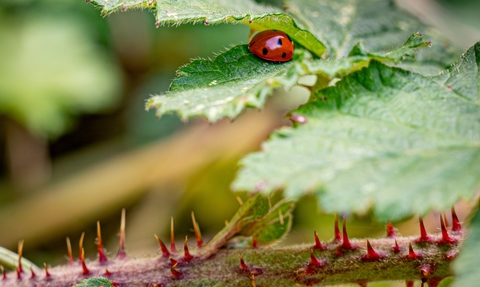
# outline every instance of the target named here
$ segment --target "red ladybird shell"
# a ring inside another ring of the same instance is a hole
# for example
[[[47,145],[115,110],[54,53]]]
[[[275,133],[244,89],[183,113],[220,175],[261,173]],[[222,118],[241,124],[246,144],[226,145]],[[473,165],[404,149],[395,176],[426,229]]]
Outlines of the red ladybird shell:
[[[285,62],[291,60],[293,53],[294,49],[294,45],[290,38],[283,32],[275,30],[267,30],[258,33],[253,37],[249,44],[249,48],[251,52],[260,58],[268,61],[279,62]]]

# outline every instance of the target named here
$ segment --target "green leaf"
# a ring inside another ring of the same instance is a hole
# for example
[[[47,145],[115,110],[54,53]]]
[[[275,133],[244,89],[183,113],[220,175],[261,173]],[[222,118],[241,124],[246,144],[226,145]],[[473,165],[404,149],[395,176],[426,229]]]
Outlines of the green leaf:
[[[80,113],[98,112],[112,105],[120,94],[120,75],[111,60],[107,58],[85,31],[77,20],[66,17],[48,17],[44,15],[29,13],[22,16],[16,16],[0,17],[0,53],[2,57],[2,63],[0,67],[0,113],[14,119],[36,134],[53,137],[58,136],[68,128],[74,116]]]
[[[227,225],[210,240],[206,246],[206,250],[213,249],[217,249],[225,245],[226,242],[232,237],[238,234],[245,226],[262,218],[268,214],[270,208],[268,198],[261,194],[257,194],[251,198],[244,203],[235,214],[231,219]]]
[[[196,116],[202,116],[213,122],[224,117],[233,118],[237,116],[247,107],[261,108],[274,88],[282,86],[286,88],[294,87],[301,76],[315,74],[323,79],[318,82],[326,83],[336,77],[341,77],[367,66],[373,58],[379,61],[397,63],[405,57],[413,57],[415,51],[419,48],[428,46],[428,42],[417,33],[409,38],[405,44],[397,49],[383,53],[366,51],[365,47],[360,44],[354,47],[350,56],[342,59],[329,61],[320,59],[312,60],[309,53],[298,48],[293,61],[282,63],[265,62],[250,53],[246,45],[236,46],[218,56],[213,60],[198,59],[179,69],[167,95],[154,96],[147,102],[147,108],[156,108],[158,117],[167,113],[176,112],[184,119]]]
[[[251,223],[251,224],[245,226],[241,232],[242,235],[255,237],[259,244],[267,244],[275,242],[284,237],[290,230],[292,222],[292,212],[295,205],[295,201],[289,200],[282,200],[272,207],[266,215],[260,219]]]
[[[477,209],[469,227],[467,240],[463,245],[459,256],[454,260],[453,269],[456,277],[452,286],[454,287],[465,286],[476,286],[480,280],[480,274],[478,271],[478,267],[480,263],[480,259],[478,255],[478,250],[480,250],[480,213]]]
[[[238,248],[247,245],[251,246],[251,237],[256,237],[259,244],[268,244],[279,240],[289,232],[292,222],[292,217],[291,213],[293,210],[295,202],[291,200],[281,200],[275,206],[271,207],[269,198],[261,194],[258,194],[248,199],[239,209],[224,228],[218,233],[208,242],[206,250],[217,249],[225,245],[233,236],[240,235],[233,244]],[[246,240],[244,236],[248,237]]]
[[[298,197],[311,191],[316,194],[323,209],[330,212],[353,212],[364,213],[373,207],[374,213],[383,220],[399,219],[412,214],[424,214],[432,209],[444,210],[450,207],[460,198],[471,198],[480,181],[480,56],[480,42],[464,54],[459,62],[439,77],[426,77],[375,62],[368,67],[345,78],[333,87],[319,91],[315,95],[315,100],[294,112],[306,117],[307,123],[293,129],[285,128],[277,132],[263,147],[263,151],[249,155],[241,161],[243,166],[233,184],[235,190],[261,191],[265,193],[282,188],[287,197]]]
[[[154,96],[147,103],[148,108],[157,108],[157,116],[171,112],[176,112],[184,119],[195,116],[203,116],[210,121],[215,121],[224,117],[234,118],[248,106],[260,108],[271,93],[273,88],[279,85],[272,80],[268,80],[280,74],[284,74],[291,63],[285,63],[281,64],[264,62],[249,52],[247,45],[239,45],[216,57],[213,61],[200,59],[192,61],[189,65],[179,69],[177,73],[178,77],[171,85],[171,91],[164,96]]]
[[[371,60],[375,60],[384,63],[392,63],[397,64],[401,61],[407,59],[415,59],[416,52],[421,48],[427,47],[431,44],[419,33],[413,33],[403,45],[395,49],[383,52],[376,52],[368,51],[364,44],[361,42],[354,46],[347,57],[334,60],[315,60],[310,63],[304,63],[309,67],[305,74],[315,74],[325,79],[322,81],[327,83],[334,78],[343,78],[349,74],[368,66]]]
[[[393,1],[377,0],[291,0],[287,2],[287,12],[300,24],[312,33],[325,44],[330,58],[339,59],[347,56],[352,48],[360,42],[365,43],[367,49],[371,51],[382,51],[389,50],[402,44],[409,35],[419,31],[432,41],[433,48],[421,52],[418,56],[417,62],[408,64],[409,69],[434,75],[444,69],[455,60],[460,51],[453,47],[449,47],[448,41],[437,32],[423,24],[415,17],[399,9]]]
[[[5,248],[0,246],[0,265],[13,270],[18,266],[18,261],[19,257],[17,253],[11,251]],[[30,270],[30,268],[32,268],[34,272],[39,272],[41,269],[38,268],[35,264],[23,257],[22,257],[21,261],[23,270]]]
[[[75,287],[112,287],[114,286],[108,279],[100,277],[94,277],[92,278],[83,280],[78,284],[75,285]]]
[[[256,30],[263,30],[274,29],[284,31],[294,40],[320,57],[325,51],[325,46],[308,31],[301,28],[294,22],[291,16],[285,14],[283,10],[278,8],[259,4],[251,0],[234,1],[222,0],[195,0],[197,1],[183,0],[172,1],[164,0],[145,0],[141,1],[137,0],[92,0],[93,4],[102,8],[102,14],[106,15],[119,10],[124,11],[131,8],[145,8],[152,9],[155,13],[156,25],[169,25],[192,24],[204,23],[205,25],[222,24],[245,24]]]

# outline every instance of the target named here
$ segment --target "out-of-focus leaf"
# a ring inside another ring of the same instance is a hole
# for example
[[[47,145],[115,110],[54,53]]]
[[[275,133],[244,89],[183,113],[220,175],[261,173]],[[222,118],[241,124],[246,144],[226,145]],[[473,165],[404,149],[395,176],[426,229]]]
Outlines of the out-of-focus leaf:
[[[458,257],[455,261],[453,267],[456,277],[453,283],[453,287],[468,286],[476,286],[480,280],[480,274],[478,271],[478,267],[480,263],[480,259],[478,255],[478,250],[480,250],[480,212],[477,210],[474,217],[471,222],[468,231],[468,236],[466,241],[462,247],[462,251]]]
[[[2,63],[0,67],[0,112],[18,121],[37,134],[51,136],[58,136],[68,127],[73,116],[83,113],[91,113],[100,111],[112,105],[120,95],[120,77],[117,69],[113,63],[82,29],[82,25],[77,21],[63,17],[52,18],[35,14],[28,14],[24,16],[0,17],[0,53],[2,57]]]
[[[18,254],[0,246],[0,266],[3,266],[7,268],[14,269],[18,266],[18,262],[19,256]],[[37,272],[40,270],[37,266],[30,261],[25,258],[22,257],[21,262],[22,268],[25,270],[30,270],[30,268]]]

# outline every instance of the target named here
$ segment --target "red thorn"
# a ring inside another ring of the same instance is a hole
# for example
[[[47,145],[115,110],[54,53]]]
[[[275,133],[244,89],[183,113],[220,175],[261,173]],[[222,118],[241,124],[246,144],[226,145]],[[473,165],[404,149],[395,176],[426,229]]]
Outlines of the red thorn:
[[[97,245],[98,259],[101,265],[107,262],[108,260],[105,253],[102,242],[101,231],[100,223],[101,222],[97,221]]]
[[[432,271],[432,266],[428,264],[423,264],[425,265],[421,265],[419,268],[420,273],[422,278],[426,278],[426,277],[430,276],[430,275]]]
[[[79,240],[79,262],[81,262],[82,261],[82,257],[83,243],[84,238],[85,234],[85,233],[84,231],[81,235],[81,236]]]
[[[18,267],[19,266],[14,267],[16,268],[17,278],[19,281],[21,278],[21,272]]]
[[[447,218],[446,213],[443,213],[439,216],[443,216],[444,223],[446,228],[448,229],[449,227],[449,223]]]
[[[176,252],[176,249],[174,235],[174,219],[175,218],[171,217],[171,235],[170,233],[171,237],[170,238],[171,252],[174,253]]]
[[[31,276],[31,278],[35,278],[36,276],[36,275],[33,270],[33,268],[34,267],[30,266]]]
[[[391,222],[388,222],[386,226],[387,238],[396,238],[397,236],[394,228]]]
[[[367,252],[366,254],[362,256],[362,260],[365,261],[374,261],[379,260],[385,257],[385,256],[386,255],[379,251],[378,252],[374,250],[370,243],[368,239],[367,240]]]
[[[451,260],[455,259],[458,253],[458,252],[451,250],[449,251],[447,251],[444,256],[445,258],[446,259],[451,261]]]
[[[171,257],[169,257],[169,260],[171,264],[171,266],[177,265],[178,263],[178,261]]]
[[[252,273],[249,278],[250,280],[250,284],[251,282],[252,287],[257,287],[255,281],[254,276]]]
[[[321,243],[319,239],[316,231],[314,231],[314,235],[315,245],[312,247],[315,249],[322,250],[326,250],[327,248],[326,246]]]
[[[194,230],[196,240],[197,244],[198,247],[202,247],[203,243],[203,241],[199,226],[195,218],[194,213],[192,210],[191,214]]]
[[[312,267],[321,267],[325,265],[325,262],[317,259],[314,254],[313,249],[314,248],[310,249],[310,257],[309,266]]]
[[[86,0],[87,3],[91,2],[91,0]]]
[[[82,266],[82,274],[84,275],[88,275],[90,272],[86,265],[84,257],[84,249],[82,248],[81,254],[81,258],[80,258]]]
[[[211,23],[207,20],[205,20],[204,24],[207,25],[209,25]]]
[[[121,9],[122,12],[126,11],[127,7],[127,6],[128,5],[124,4]]]
[[[452,231],[457,232],[462,232],[463,230],[454,208],[452,207],[451,211],[452,219]]]
[[[449,236],[442,216],[440,216],[440,220],[441,228],[442,238],[437,241],[438,244],[453,244],[459,241]]]
[[[160,246],[162,253],[162,257],[168,258],[169,256],[170,258],[170,253],[167,248],[164,244],[162,240],[156,235],[154,235],[156,239]]]
[[[428,278],[427,282],[429,287],[438,287],[440,283],[444,278],[434,277],[432,278]]]
[[[177,265],[177,263],[175,264],[172,266],[171,265],[171,269],[170,269],[172,277],[174,277],[176,279],[180,278],[181,274],[181,272],[180,271],[176,269]]]
[[[302,124],[303,124],[307,123],[308,120],[307,119],[304,115],[301,115],[296,113],[292,113],[290,116],[290,120],[295,123]]]
[[[23,250],[24,240],[20,240],[18,244],[18,271],[19,273],[23,273],[23,268],[21,262],[21,261],[23,254]]]
[[[406,280],[405,283],[406,283],[406,287],[414,287],[414,281],[408,280]]]
[[[101,14],[101,17],[105,17],[106,15],[105,11],[104,13],[103,11]]]
[[[412,260],[421,259],[424,257],[419,253],[415,253],[415,250],[414,252],[411,242],[409,245],[409,252],[407,256],[406,257],[406,258]]]
[[[69,237],[66,237],[67,249],[69,260],[69,264],[72,265],[74,263],[72,249],[70,239]]]
[[[338,217],[339,216],[335,215],[334,224],[334,239],[333,241],[337,243],[337,242],[341,242],[341,236],[339,228]]]
[[[186,262],[190,262],[193,258],[194,257],[190,254],[188,246],[188,236],[186,236],[184,242],[184,256],[183,261]]]
[[[258,234],[254,236],[252,240],[252,247],[255,249],[259,248],[258,247]]]
[[[155,25],[157,29],[160,25],[160,23],[158,20],[155,24]]]
[[[4,267],[0,265],[0,267],[2,274],[2,280],[6,280],[7,278],[6,273]]]
[[[395,245],[396,246],[392,247],[392,251],[395,253],[399,253],[401,250],[400,246],[398,244],[397,240],[395,240]]]
[[[249,269],[249,267],[245,264],[244,260],[240,254],[237,254],[240,260],[240,265],[239,267],[241,271],[248,271]]]
[[[119,248],[117,254],[117,259],[122,259],[126,258],[125,245],[125,235],[126,215],[126,211],[124,207],[122,210],[121,218],[121,222],[119,238]]]
[[[432,241],[431,237],[427,234],[422,218],[419,218],[420,232],[420,237],[414,242],[430,242]]]
[[[108,277],[112,275],[112,271],[111,273],[106,267],[105,272],[105,274],[104,275]]]
[[[51,276],[52,275],[48,272],[48,268],[46,263],[44,263],[45,276],[46,278],[50,278]]]
[[[343,239],[342,243],[340,247],[342,249],[350,250],[354,250],[358,248],[359,247],[355,245],[350,242],[348,236],[346,226],[346,221],[344,218],[343,223]]]

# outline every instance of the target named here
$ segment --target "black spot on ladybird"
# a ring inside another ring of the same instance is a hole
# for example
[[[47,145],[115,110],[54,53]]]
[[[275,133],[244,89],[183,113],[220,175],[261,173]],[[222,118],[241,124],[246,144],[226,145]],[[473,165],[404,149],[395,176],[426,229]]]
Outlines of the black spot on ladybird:
[[[262,54],[265,55],[269,54],[268,53],[268,49],[267,48],[263,48],[262,50]]]
[[[278,46],[282,46],[282,40],[279,38],[277,42]]]
[[[281,57],[284,58],[285,58],[287,54],[284,52],[283,52]]]

